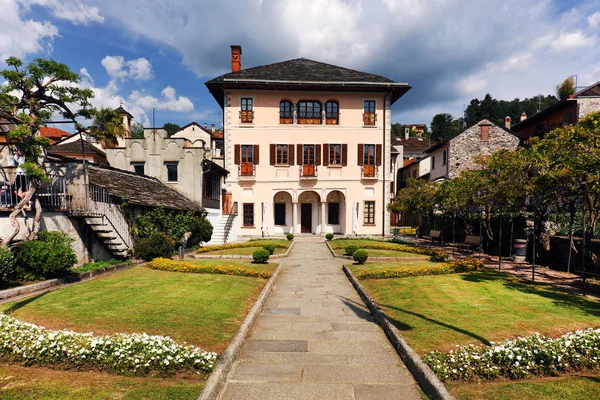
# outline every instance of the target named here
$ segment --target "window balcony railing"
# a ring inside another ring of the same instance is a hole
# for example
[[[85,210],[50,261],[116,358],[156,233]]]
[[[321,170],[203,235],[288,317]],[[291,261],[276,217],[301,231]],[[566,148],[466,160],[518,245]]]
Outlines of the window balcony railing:
[[[303,165],[299,166],[300,175],[300,179],[316,179],[318,176],[318,166],[310,164],[306,164],[308,165]]]
[[[251,163],[243,163],[238,166],[238,174],[239,180],[255,180],[256,176],[256,168],[255,164]]]
[[[363,116],[363,122],[364,126],[375,126],[376,124],[377,117],[376,113],[372,113],[368,112],[370,113],[364,113]]]
[[[240,111],[240,117],[241,123],[253,123],[254,117],[254,112],[250,110],[244,110]]]
[[[361,168],[361,178],[364,179],[377,179],[378,177],[378,167],[374,165],[363,165]]]

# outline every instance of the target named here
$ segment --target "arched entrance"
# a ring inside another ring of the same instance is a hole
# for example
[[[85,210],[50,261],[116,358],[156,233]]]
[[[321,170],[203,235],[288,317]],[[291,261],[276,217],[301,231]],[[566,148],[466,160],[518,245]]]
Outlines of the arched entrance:
[[[317,233],[320,229],[320,206],[319,208],[320,198],[319,194],[313,191],[304,191],[298,196],[299,210],[300,214],[299,218],[300,226],[299,233]]]
[[[329,232],[341,234],[345,233],[346,208],[345,197],[341,191],[337,190],[333,190],[327,195],[326,202],[326,206],[325,233]]]
[[[273,233],[276,235],[281,235],[293,232],[292,225],[293,227],[293,219],[292,196],[286,191],[278,191],[273,198]]]

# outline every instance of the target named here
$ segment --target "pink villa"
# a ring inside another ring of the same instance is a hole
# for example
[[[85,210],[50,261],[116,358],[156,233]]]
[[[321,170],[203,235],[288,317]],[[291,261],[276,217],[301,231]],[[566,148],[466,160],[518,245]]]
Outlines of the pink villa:
[[[231,46],[231,72],[206,82],[208,88],[223,110],[224,142],[224,167],[231,172],[224,184],[223,212],[231,215],[225,242],[260,236],[281,236],[288,233],[321,235],[329,232],[346,235],[382,236],[390,233],[390,221],[387,205],[393,197],[393,172],[390,158],[391,106],[411,88],[408,84],[395,82],[384,77],[302,58],[241,70],[241,46]]]

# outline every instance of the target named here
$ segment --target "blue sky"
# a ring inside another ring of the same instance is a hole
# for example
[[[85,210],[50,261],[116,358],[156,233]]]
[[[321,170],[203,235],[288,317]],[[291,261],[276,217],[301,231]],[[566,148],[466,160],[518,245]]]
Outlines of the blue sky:
[[[468,0],[221,0],[140,0],[127,2],[110,0],[0,0],[4,12],[0,16],[0,56],[16,55],[28,62],[35,57],[50,57],[67,64],[83,76],[82,86],[93,88],[96,94],[95,106],[117,106],[121,103],[148,127],[155,107],[157,127],[169,121],[183,125],[192,121],[221,124],[221,110],[204,85],[205,81],[228,71],[230,67],[229,44],[241,44],[243,48],[242,68],[300,57],[305,57],[378,74],[413,85],[413,89],[393,107],[392,121],[406,123],[429,123],[434,114],[445,111],[460,117],[464,105],[475,97],[481,98],[488,92],[502,100],[554,93],[555,84],[575,73],[581,86],[600,80],[600,5],[598,1]]]

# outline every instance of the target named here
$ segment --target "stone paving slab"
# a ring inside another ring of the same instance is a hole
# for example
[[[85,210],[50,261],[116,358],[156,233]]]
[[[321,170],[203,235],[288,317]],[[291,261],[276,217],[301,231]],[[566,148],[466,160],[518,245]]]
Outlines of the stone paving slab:
[[[421,399],[416,383],[354,289],[341,270],[342,260],[333,258],[320,237],[298,237],[288,258],[281,261],[284,267],[279,279],[254,326],[229,375],[219,399],[353,399]]]

